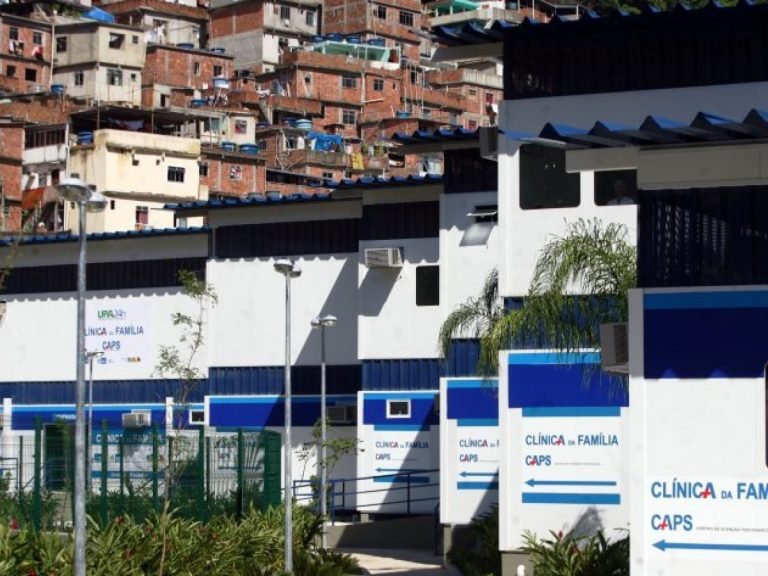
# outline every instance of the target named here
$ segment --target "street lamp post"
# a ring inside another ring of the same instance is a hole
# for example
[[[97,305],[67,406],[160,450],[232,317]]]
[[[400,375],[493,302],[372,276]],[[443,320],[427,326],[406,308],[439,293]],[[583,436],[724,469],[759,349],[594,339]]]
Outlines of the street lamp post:
[[[312,328],[320,330],[321,338],[321,448],[319,456],[318,466],[320,469],[320,499],[321,513],[323,524],[323,529],[321,535],[321,546],[323,549],[327,548],[327,533],[326,529],[327,509],[327,472],[326,463],[327,459],[326,454],[327,434],[326,411],[326,359],[325,336],[325,329],[335,326],[337,319],[334,315],[325,315],[312,319],[311,324]]]
[[[88,465],[87,476],[87,484],[89,488],[91,487],[92,469],[93,464],[92,459],[92,447],[93,425],[93,370],[94,358],[103,356],[104,352],[100,351],[87,351],[86,356],[88,360],[89,368],[88,399],[88,434],[89,438],[87,444],[87,461]]]
[[[59,194],[65,200],[77,203],[79,220],[79,244],[77,297],[76,385],[75,444],[74,521],[74,576],[86,576],[86,570],[85,466],[85,416],[84,412],[85,390],[85,365],[86,361],[85,338],[86,248],[86,239],[87,233],[86,212],[101,212],[105,207],[106,201],[103,195],[90,189],[88,185],[79,179],[65,177],[56,188]]]
[[[293,573],[292,536],[293,531],[292,518],[292,449],[291,428],[292,424],[291,403],[291,338],[290,334],[291,308],[291,280],[301,275],[301,270],[289,259],[280,259],[274,262],[274,269],[285,277],[285,357],[284,380],[284,407],[285,411],[284,436],[284,498],[285,510],[284,529],[285,533],[284,554],[284,569],[287,574]]]

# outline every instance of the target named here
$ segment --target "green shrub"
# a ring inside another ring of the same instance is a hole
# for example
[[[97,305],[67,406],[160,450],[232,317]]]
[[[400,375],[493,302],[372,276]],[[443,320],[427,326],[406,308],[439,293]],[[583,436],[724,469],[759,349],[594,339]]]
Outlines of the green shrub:
[[[523,549],[530,554],[536,576],[629,576],[629,536],[609,542],[601,531],[590,537],[577,537],[551,532],[552,538],[539,540],[534,534],[528,532],[524,534],[525,545]]]
[[[151,512],[142,521],[130,516],[118,516],[102,528],[94,519],[89,519],[87,550],[87,573],[91,576],[272,576],[284,573],[284,529],[282,508],[272,508],[262,512],[253,507],[240,522],[230,515],[217,515],[205,524],[179,516],[167,508],[162,512]],[[63,536],[57,533],[36,534],[30,530],[12,531],[5,525],[0,525],[0,575],[41,574],[56,576],[72,573],[73,547],[71,535]],[[294,567],[296,576],[338,576],[360,573],[358,563],[350,556],[317,549],[316,545],[322,526],[320,519],[310,511],[300,507],[294,507]]]
[[[453,546],[447,556],[450,563],[456,567],[466,576],[485,576],[489,575],[500,576],[501,572],[501,556],[499,550],[499,535],[498,528],[499,518],[498,505],[493,505],[489,511],[474,518],[470,525],[470,542],[468,546]]]

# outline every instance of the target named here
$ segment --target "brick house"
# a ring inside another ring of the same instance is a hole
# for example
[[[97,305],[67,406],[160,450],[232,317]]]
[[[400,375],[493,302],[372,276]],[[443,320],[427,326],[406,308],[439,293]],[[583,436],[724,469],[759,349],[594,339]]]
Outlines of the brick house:
[[[0,88],[17,93],[32,93],[50,90],[52,58],[51,23],[21,17],[0,12]]]
[[[264,194],[266,189],[266,163],[264,159],[254,154],[226,150],[220,146],[206,145],[201,148],[200,169],[200,187],[207,187],[209,197],[241,197],[253,194]]]
[[[146,57],[142,74],[142,106],[148,107],[189,106],[193,104],[193,100],[205,100],[209,97],[215,98],[214,78],[229,79],[234,72],[232,56],[205,50],[157,44],[148,44],[146,52]],[[195,102],[195,105],[202,105],[202,102]]]
[[[237,69],[247,69],[259,72],[272,70],[280,61],[280,57],[293,48],[301,46],[313,36],[318,34],[323,2],[315,0],[212,0],[209,12],[211,45],[224,48],[227,52],[235,56],[235,65]]]
[[[195,1],[190,6],[183,2],[169,2],[162,0],[122,0],[114,3],[107,3],[102,1],[104,9],[112,14],[118,23],[127,25],[140,27],[148,33],[147,44],[187,45],[192,48],[206,48],[208,29],[208,13],[202,8],[198,8]]]
[[[373,38],[383,38],[387,47],[400,47],[401,55],[412,62],[419,62],[421,38],[410,30],[422,29],[422,8],[419,0],[398,0],[394,3],[377,0],[326,0],[323,27],[324,34],[335,33],[346,36],[355,35],[364,43]]]

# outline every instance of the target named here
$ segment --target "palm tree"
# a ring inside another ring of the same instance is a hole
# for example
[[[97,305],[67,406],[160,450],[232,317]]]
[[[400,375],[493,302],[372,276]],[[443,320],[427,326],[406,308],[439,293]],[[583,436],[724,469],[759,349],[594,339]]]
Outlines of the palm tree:
[[[494,294],[494,306],[499,306],[498,297],[497,274],[495,270],[490,274],[480,297],[471,299],[448,316],[440,331],[440,347],[444,355],[449,347],[451,335],[462,334],[467,327],[473,327],[481,342],[478,372],[487,375],[498,374],[498,352],[512,345],[537,340],[545,346],[569,355],[580,349],[599,347],[599,327],[600,323],[625,321],[628,316],[628,290],[636,285],[636,250],[627,240],[627,227],[617,223],[602,224],[599,219],[568,223],[565,235],[552,238],[539,253],[529,291],[519,309],[484,315],[484,308],[476,305],[490,294]]]
[[[498,295],[498,271],[494,268],[487,277],[479,296],[470,298],[451,312],[442,324],[439,332],[438,345],[441,356],[445,359],[449,354],[453,337],[467,337],[482,338],[500,321],[504,314],[503,306]]]

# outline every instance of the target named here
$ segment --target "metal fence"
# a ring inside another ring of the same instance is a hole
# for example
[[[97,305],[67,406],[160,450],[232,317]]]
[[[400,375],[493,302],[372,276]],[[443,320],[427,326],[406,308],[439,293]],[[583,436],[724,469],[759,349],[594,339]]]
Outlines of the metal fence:
[[[206,432],[203,428],[178,431],[169,436],[157,427],[110,431],[105,420],[100,430],[91,431],[87,450],[88,514],[104,524],[116,516],[129,515],[139,520],[167,507],[180,515],[205,521],[213,514],[243,515],[251,507],[262,509],[280,504],[281,495],[281,440],[279,434],[266,431]],[[45,425],[38,421],[33,435],[5,436],[0,445],[0,517],[18,526],[29,525],[37,529],[71,523],[74,470],[74,427],[69,423]]]

